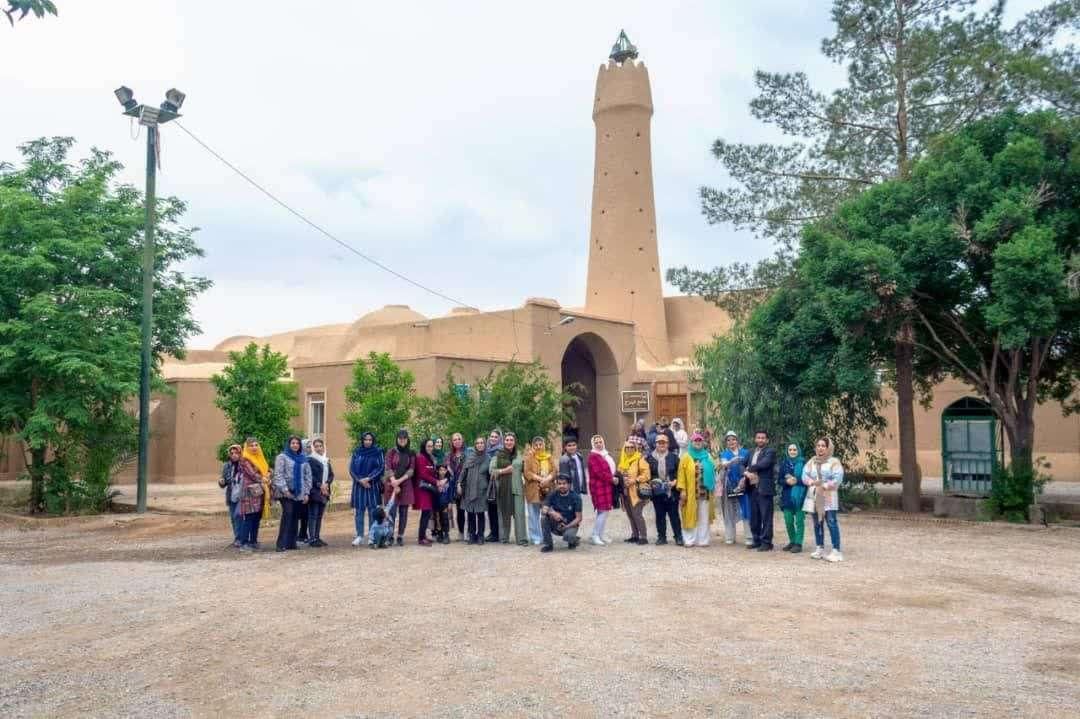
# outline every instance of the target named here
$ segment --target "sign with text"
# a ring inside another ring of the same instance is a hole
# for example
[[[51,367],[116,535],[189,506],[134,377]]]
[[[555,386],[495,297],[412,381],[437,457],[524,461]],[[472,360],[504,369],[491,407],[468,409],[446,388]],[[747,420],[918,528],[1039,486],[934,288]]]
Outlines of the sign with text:
[[[622,413],[647,413],[650,409],[650,394],[648,390],[624,390],[621,392],[622,402]]]

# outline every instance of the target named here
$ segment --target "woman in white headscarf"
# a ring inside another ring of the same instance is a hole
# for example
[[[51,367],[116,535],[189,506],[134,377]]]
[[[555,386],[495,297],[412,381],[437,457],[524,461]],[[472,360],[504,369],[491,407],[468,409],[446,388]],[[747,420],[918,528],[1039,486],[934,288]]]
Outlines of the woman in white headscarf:
[[[690,443],[690,437],[686,430],[682,419],[677,417],[672,420],[671,428],[678,445],[678,449],[680,453],[685,452]]]
[[[312,476],[312,487],[307,508],[308,542],[310,547],[324,547],[328,545],[321,539],[321,529],[323,517],[331,496],[331,486],[334,479],[334,473],[327,454],[324,441],[319,437],[310,442],[311,452],[308,459]]]

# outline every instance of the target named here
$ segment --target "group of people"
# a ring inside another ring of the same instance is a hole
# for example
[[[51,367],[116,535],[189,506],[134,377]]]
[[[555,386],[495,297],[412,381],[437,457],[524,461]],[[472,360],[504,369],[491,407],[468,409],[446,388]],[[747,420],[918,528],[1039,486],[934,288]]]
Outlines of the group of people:
[[[453,433],[447,447],[441,438],[426,438],[414,450],[408,430],[399,430],[390,449],[385,452],[372,432],[363,433],[349,463],[355,534],[352,545],[382,548],[404,545],[410,510],[419,511],[417,544],[449,543],[451,531],[471,546],[494,542],[539,546],[544,553],[553,551],[556,536],[571,550],[582,542],[583,495],[588,495],[595,515],[588,540],[594,546],[609,545],[605,530],[609,513],[621,507],[631,528],[625,543],[648,544],[646,506],[653,504],[657,545],[668,545],[668,534],[677,546],[708,547],[712,523],[721,516],[725,544],[734,544],[741,524],[746,547],[762,552],[774,549],[773,515],[777,494],[789,542],[782,549],[795,554],[803,551],[805,515],[811,514],[815,545],[811,558],[842,562],[837,512],[844,469],[827,437],[816,439],[813,456],[805,461],[797,445],[789,444],[779,457],[765,430],[755,432],[751,449],[743,447],[735,431],[725,433],[723,450],[715,454],[705,431],[686,432],[680,421],[660,421],[649,431],[636,424],[616,457],[608,451],[603,436],[593,435],[589,452],[583,455],[574,436],[563,437],[561,455],[555,457],[543,436],[524,443],[513,433],[495,429],[474,439],[470,447],[460,433]],[[258,549],[258,528],[272,498],[282,505],[276,550],[296,549],[298,541],[320,548],[322,519],[335,477],[322,439],[309,442],[291,436],[270,469],[255,439],[231,447],[220,478],[233,523],[235,547]],[[828,529],[832,551],[825,553],[824,529]]]

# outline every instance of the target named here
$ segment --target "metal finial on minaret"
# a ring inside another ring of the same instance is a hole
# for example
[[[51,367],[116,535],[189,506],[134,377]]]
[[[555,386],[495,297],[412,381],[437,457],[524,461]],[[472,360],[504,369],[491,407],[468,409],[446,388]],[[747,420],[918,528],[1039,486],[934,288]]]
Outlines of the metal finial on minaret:
[[[609,58],[615,62],[620,64],[629,59],[636,59],[638,56],[638,49],[631,43],[624,30],[620,30],[620,33],[615,44],[613,46]]]

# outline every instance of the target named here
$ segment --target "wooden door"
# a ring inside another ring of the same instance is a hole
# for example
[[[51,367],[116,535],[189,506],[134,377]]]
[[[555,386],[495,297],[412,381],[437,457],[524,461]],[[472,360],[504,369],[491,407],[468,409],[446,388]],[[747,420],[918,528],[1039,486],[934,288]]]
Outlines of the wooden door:
[[[688,407],[686,395],[658,395],[656,398],[656,404],[654,412],[654,419],[658,421],[662,417],[667,417],[669,422],[676,417],[682,418],[685,423],[687,419],[687,409]]]

